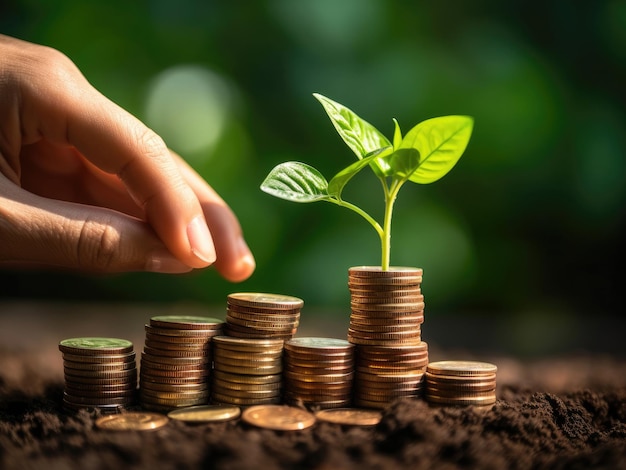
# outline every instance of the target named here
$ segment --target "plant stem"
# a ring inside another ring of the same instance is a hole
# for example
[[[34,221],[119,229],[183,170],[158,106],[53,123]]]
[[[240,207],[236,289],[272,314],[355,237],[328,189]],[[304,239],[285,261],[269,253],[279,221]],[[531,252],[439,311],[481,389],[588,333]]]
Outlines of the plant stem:
[[[385,210],[382,233],[381,240],[382,255],[381,264],[381,269],[388,272],[390,265],[391,235],[391,225],[393,212],[393,208],[397,194],[404,181],[405,180],[393,180],[388,191],[385,192]]]

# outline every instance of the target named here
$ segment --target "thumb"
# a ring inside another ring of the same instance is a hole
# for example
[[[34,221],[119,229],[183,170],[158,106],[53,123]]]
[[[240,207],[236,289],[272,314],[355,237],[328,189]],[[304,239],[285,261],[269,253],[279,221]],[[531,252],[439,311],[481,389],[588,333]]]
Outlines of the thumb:
[[[43,264],[90,272],[116,272],[147,271],[169,273],[189,272],[192,268],[182,263],[173,256],[145,222],[114,210],[42,198],[17,187],[9,188],[5,186],[0,193],[0,263],[23,264]]]

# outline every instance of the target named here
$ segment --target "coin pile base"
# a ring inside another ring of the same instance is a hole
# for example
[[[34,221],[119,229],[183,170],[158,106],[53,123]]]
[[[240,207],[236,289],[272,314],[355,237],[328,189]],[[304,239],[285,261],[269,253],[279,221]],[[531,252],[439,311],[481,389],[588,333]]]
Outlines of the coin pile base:
[[[357,346],[357,363],[355,384],[354,403],[357,406],[382,409],[395,399],[404,397],[417,398],[422,396],[424,372],[428,363],[428,346],[426,342],[422,342],[412,345],[382,346]]]
[[[285,400],[287,404],[319,408],[334,408],[350,406],[352,399],[352,388],[354,376],[354,345],[345,340],[330,338],[303,337],[291,339],[285,342],[284,360]]]
[[[263,404],[276,404],[282,401],[283,339],[265,339],[239,338],[228,336],[216,336],[213,340],[213,351],[214,359],[213,363],[211,403],[244,406]]]
[[[471,361],[441,361],[431,363],[427,366],[425,377],[425,398],[429,403],[441,405],[471,405],[482,406],[491,405],[496,402],[496,377],[497,367],[490,363]]]
[[[222,333],[223,320],[207,317],[182,316],[152,316],[149,324],[145,325],[146,339],[141,359],[140,380],[140,402],[142,407],[149,410],[166,412],[176,408],[207,404],[210,396],[209,383],[211,367],[211,338]]]
[[[71,411],[87,408],[97,409],[104,413],[118,412],[134,404],[136,399],[137,377],[136,360],[132,342],[124,339],[91,337],[65,339],[58,344],[63,357],[65,385],[63,399],[64,409]]]

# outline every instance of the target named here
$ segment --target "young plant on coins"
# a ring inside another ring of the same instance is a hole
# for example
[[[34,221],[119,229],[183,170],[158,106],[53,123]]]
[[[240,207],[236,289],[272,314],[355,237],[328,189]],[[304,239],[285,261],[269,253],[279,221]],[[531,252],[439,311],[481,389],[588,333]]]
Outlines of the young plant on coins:
[[[279,164],[268,175],[260,187],[264,192],[289,201],[304,203],[326,201],[352,210],[363,217],[375,230],[380,239],[382,252],[381,269],[387,271],[390,265],[391,227],[393,208],[399,190],[407,182],[425,184],[437,181],[451,170],[465,151],[473,129],[473,117],[457,115],[432,118],[419,123],[403,136],[398,123],[394,118],[395,130],[391,141],[373,126],[359,117],[350,109],[319,94],[313,95],[321,103],[340,136],[356,156],[358,160],[340,171],[328,181],[318,170],[307,164],[295,161]],[[369,167],[382,184],[385,208],[382,225],[358,206],[342,199],[342,193],[347,183],[365,167]]]

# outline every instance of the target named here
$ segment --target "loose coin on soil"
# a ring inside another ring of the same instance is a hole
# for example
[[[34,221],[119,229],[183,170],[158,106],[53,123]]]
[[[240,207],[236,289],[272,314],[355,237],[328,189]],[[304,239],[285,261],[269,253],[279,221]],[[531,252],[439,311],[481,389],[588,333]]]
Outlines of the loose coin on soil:
[[[242,420],[251,425],[272,430],[289,431],[302,430],[312,426],[316,420],[315,415],[309,412],[299,408],[283,405],[256,405],[244,410],[241,416]]]
[[[239,417],[241,413],[240,407],[232,405],[204,405],[202,406],[195,406],[177,409],[169,412],[168,415],[169,418],[190,423],[222,422],[234,419]]]
[[[376,410],[352,408],[336,408],[317,411],[315,415],[318,420],[339,424],[347,425],[368,426],[373,426],[378,424],[382,418],[382,412]]]
[[[97,427],[104,430],[121,431],[139,431],[154,430],[162,427],[169,422],[168,417],[161,414],[142,412],[129,412],[125,413],[107,416],[98,418],[95,423]]]

